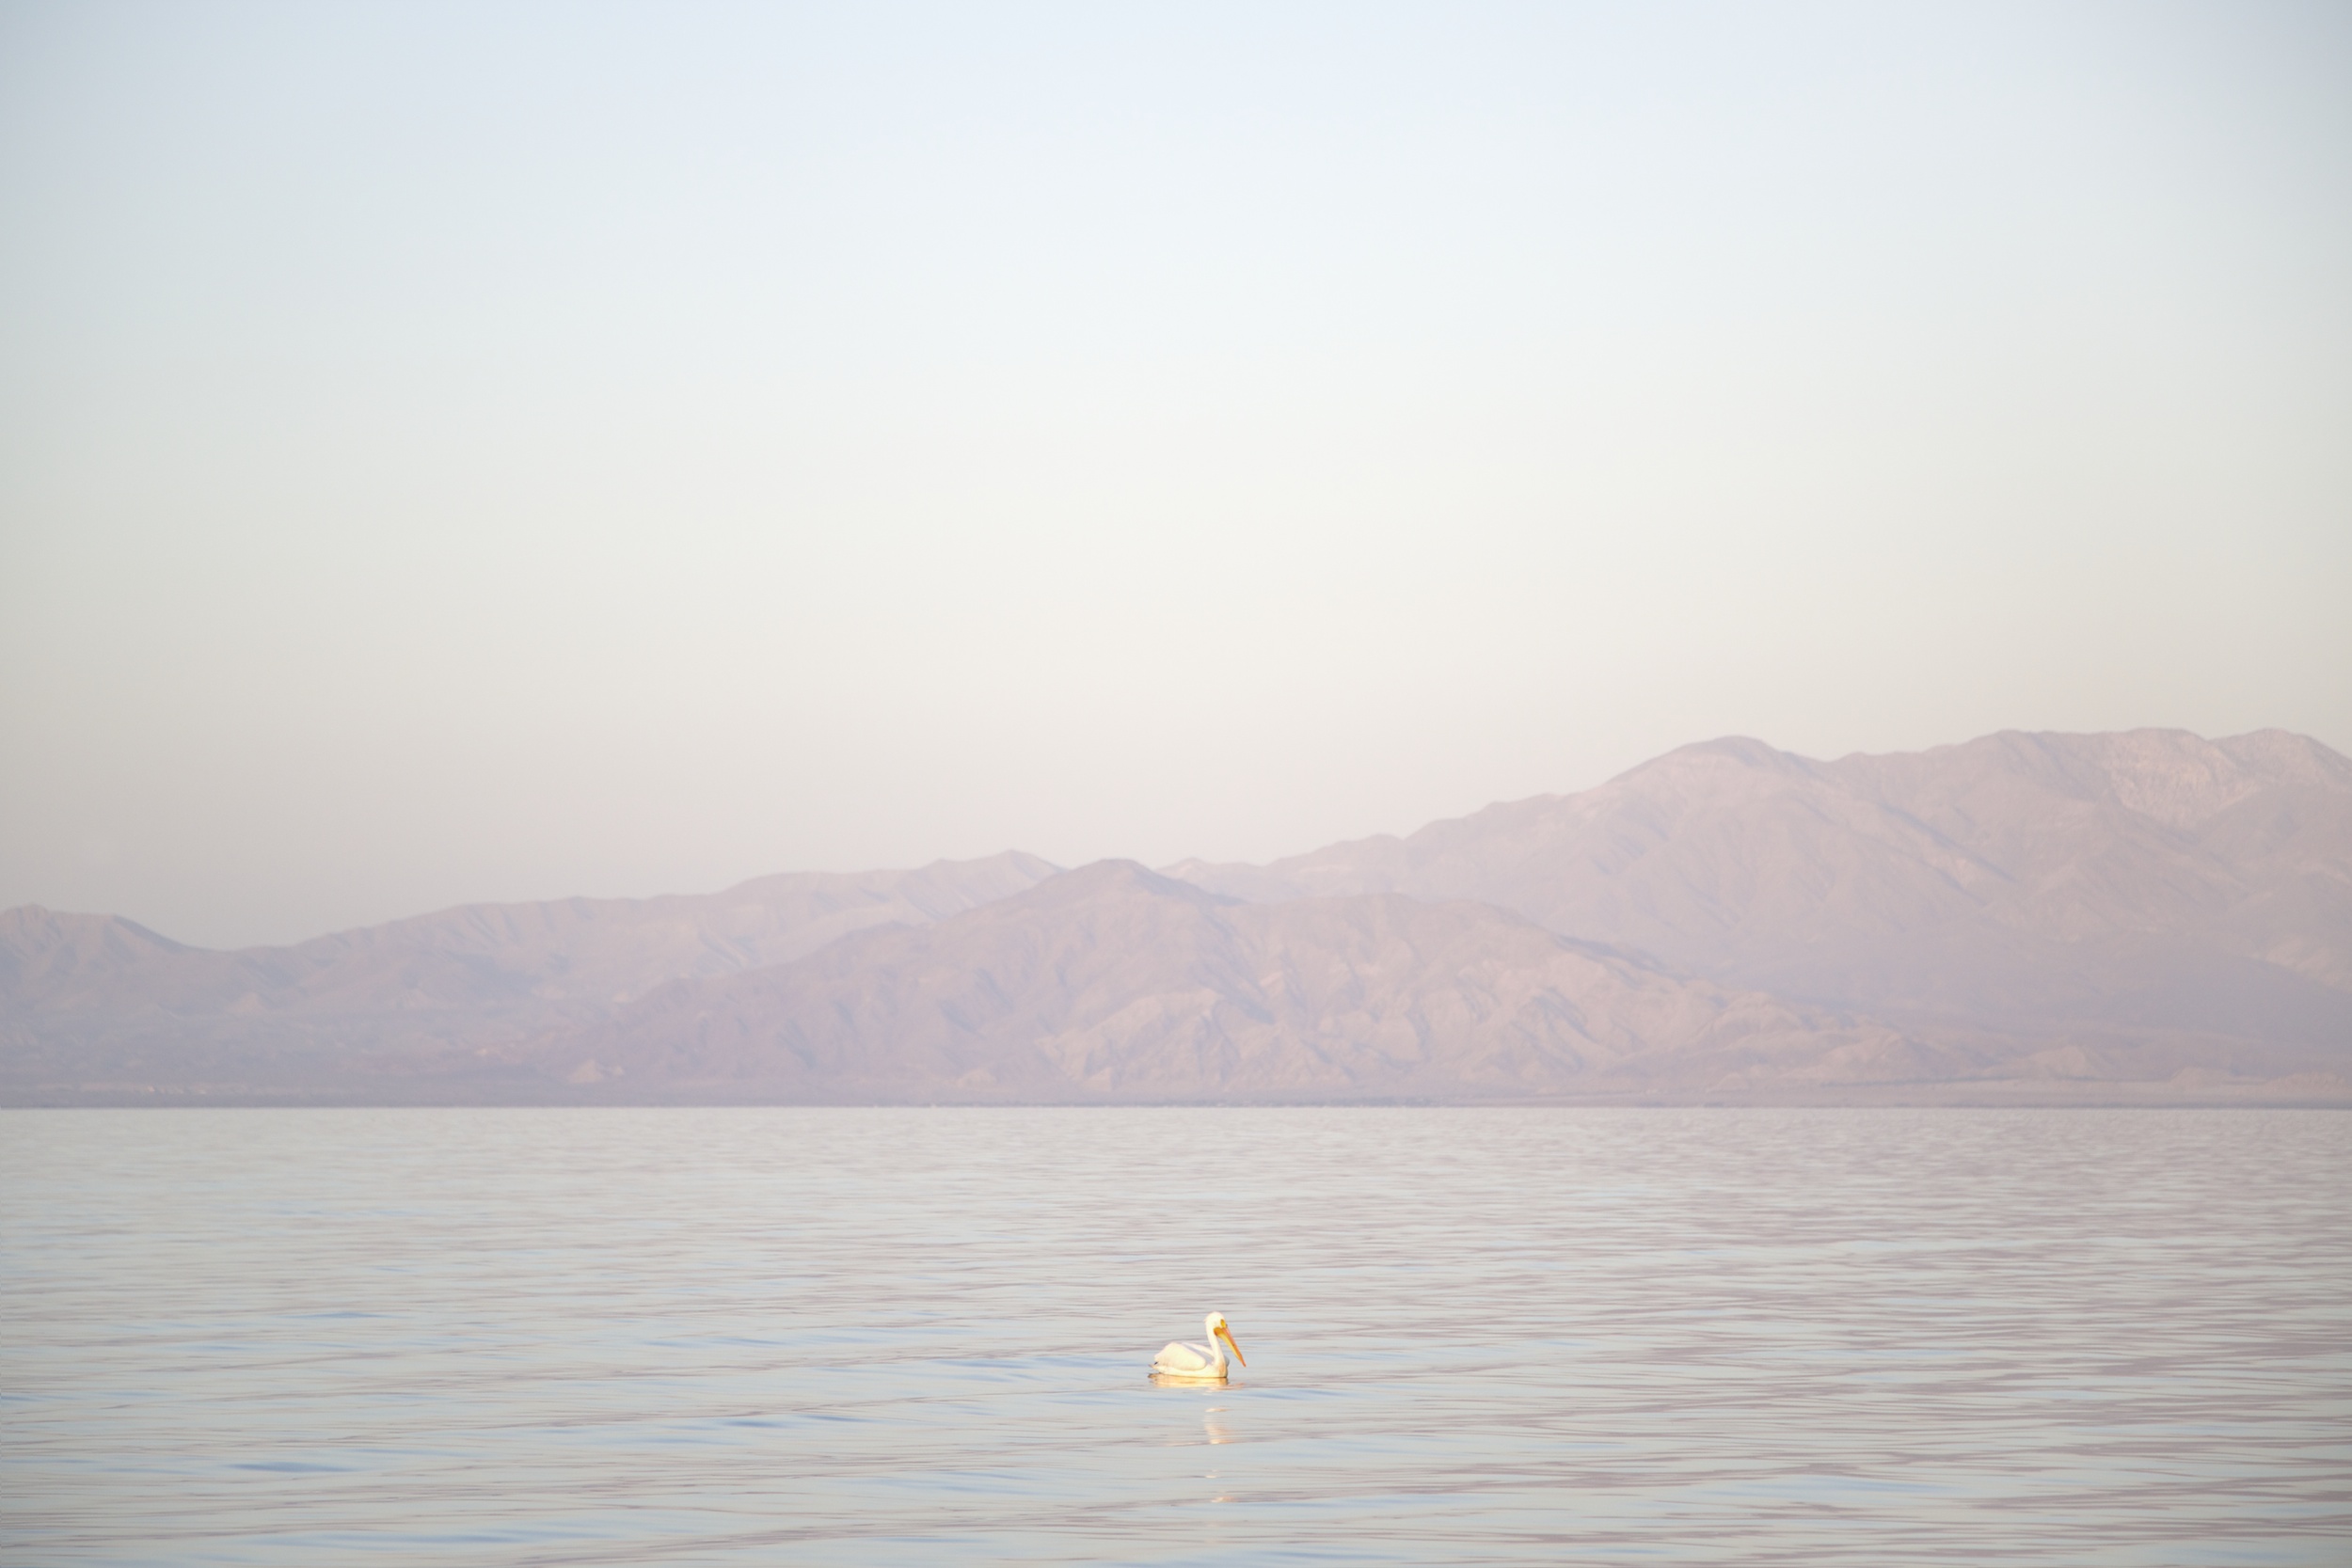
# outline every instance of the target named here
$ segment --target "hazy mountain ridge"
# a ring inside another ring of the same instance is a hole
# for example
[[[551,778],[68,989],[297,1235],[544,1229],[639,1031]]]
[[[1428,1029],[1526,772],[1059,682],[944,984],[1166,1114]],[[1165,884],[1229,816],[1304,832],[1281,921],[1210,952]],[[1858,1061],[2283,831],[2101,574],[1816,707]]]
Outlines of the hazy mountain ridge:
[[[853,937],[797,962],[707,981],[678,981],[582,1036],[542,1042],[530,1057],[586,1083],[610,1077],[845,1094],[1089,1099],[1498,1097],[1639,1089],[1701,1073],[1711,1084],[1751,1074],[1828,1081],[1891,1071],[1915,1078],[1928,1053],[1891,1029],[1671,976],[1622,955],[1565,940],[1492,906],[1375,895],[1254,906],[1219,897],[1129,863],[1105,861],[935,925]]]
[[[858,874],[800,873],[759,878],[712,895],[466,906],[285,946],[217,952],[183,945],[118,917],[59,913],[30,905],[0,913],[0,1039],[20,1080],[36,1061],[55,1071],[76,1066],[103,1076],[167,1070],[181,1056],[228,1071],[246,1062],[266,1076],[323,1070],[319,1058],[507,1042],[566,1022],[585,1022],[648,989],[681,976],[729,973],[794,958],[851,932],[881,925],[921,923],[1002,897],[1054,874],[1057,868],[1035,857],[1011,851],[983,860]]]
[[[119,919],[22,909],[0,914],[0,1090],[213,1086],[233,1093],[966,1100],[1449,1099],[1928,1096],[1980,1085],[2139,1085],[2151,1092],[2352,1099],[2352,762],[2310,739],[2272,730],[2209,742],[2175,730],[2101,736],[2006,733],[1925,752],[1813,761],[1736,736],[1678,749],[1583,793],[1502,803],[1409,834],[1342,843],[1264,866],[1104,863],[1068,873],[1017,853],[903,872],[767,877],[712,895],[467,907],[282,947],[206,953]]]
[[[2320,1045],[2352,1040],[2352,762],[2305,737],[2271,731],[2210,743],[2175,730],[2086,736],[2007,733],[1925,752],[1815,762],[1740,738],[1687,746],[1584,793],[1504,803],[1408,835],[1344,843],[1261,867],[1183,863],[1168,869],[1202,886],[1258,900],[1379,890],[1492,902],[1562,933],[1635,948],[1679,971],[1945,1030],[2043,1033],[2161,1030]]]

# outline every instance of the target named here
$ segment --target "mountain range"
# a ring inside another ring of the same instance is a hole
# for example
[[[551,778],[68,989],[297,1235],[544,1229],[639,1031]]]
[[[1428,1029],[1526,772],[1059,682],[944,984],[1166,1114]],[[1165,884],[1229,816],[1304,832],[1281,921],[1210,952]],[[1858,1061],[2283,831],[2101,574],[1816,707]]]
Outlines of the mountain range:
[[[125,1100],[715,1101],[1836,1101],[2352,1103],[2352,760],[2280,730],[2208,741],[2177,730],[2105,735],[2001,734],[1922,752],[1814,761],[1737,737],[1681,748],[1589,791],[1502,803],[1409,834],[1341,843],[1266,865],[1107,862],[1066,871],[1021,853],[901,872],[766,877],[713,895],[467,907],[286,946],[219,953],[183,946],[123,919],[22,908],[0,913],[0,1095],[17,1103]]]

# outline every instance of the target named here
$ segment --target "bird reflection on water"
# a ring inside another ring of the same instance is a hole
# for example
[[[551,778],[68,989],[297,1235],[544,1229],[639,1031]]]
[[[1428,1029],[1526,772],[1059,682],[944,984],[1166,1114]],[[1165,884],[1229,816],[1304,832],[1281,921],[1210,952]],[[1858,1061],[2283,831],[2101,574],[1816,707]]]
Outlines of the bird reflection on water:
[[[1209,1446],[1223,1446],[1231,1444],[1235,1440],[1231,1430],[1216,1420],[1216,1416],[1228,1413],[1226,1407],[1212,1407],[1203,1414],[1204,1437]],[[1206,1472],[1204,1479],[1218,1483],[1217,1495],[1209,1499],[1214,1503],[1229,1503],[1236,1500],[1234,1494],[1222,1481],[1219,1470]]]

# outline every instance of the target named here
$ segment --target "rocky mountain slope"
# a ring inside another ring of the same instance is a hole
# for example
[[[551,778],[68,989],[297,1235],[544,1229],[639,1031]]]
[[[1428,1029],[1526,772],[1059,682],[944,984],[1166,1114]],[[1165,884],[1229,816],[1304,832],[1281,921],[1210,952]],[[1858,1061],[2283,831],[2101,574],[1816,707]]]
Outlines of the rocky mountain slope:
[[[2352,762],[2307,738],[2272,731],[2209,742],[2175,730],[2094,736],[2004,734],[1920,753],[1814,761],[1738,738],[1682,748],[1590,791],[1502,804],[1410,834],[1344,843],[1264,866],[1105,863],[1067,873],[1023,854],[895,873],[769,877],[714,895],[468,907],[277,949],[191,950],[123,920],[24,908],[0,914],[0,1096],[960,1100],[1959,1098],[2032,1093],[2352,1102]]]
[[[1520,913],[1561,934],[1627,946],[1681,972],[1883,1018],[1931,1035],[2048,1042],[2078,1061],[2159,1040],[2201,1039],[2215,1067],[2265,1070],[2352,1043],[2352,762],[2312,740],[2273,730],[2211,743],[2176,730],[2099,736],[2003,734],[1922,753],[1813,762],[1744,738],[1685,747],[1585,793],[1505,803],[1406,836],[1349,842],[1264,866],[1183,863],[1167,870],[1205,888],[1257,901],[1378,891],[1484,901]]]
[[[1919,1078],[1949,1066],[1886,1027],[1674,976],[1603,948],[1569,942],[1492,906],[1375,895],[1250,906],[1123,863],[1105,861],[928,927],[882,930],[844,941],[794,963],[664,988],[589,1032],[543,1041],[517,1056],[582,1083],[619,1079],[844,1097],[1087,1100],[1523,1097],[1684,1085]]]
[[[1056,867],[1032,856],[1009,853],[908,871],[772,875],[712,895],[468,906],[285,946],[222,952],[186,947],[118,917],[67,914],[29,906],[0,912],[0,1082],[177,1079],[186,1076],[306,1083],[344,1074],[355,1056],[470,1048],[591,1020],[665,981],[752,969],[798,958],[852,932],[888,924],[921,924],[996,900],[1054,875]]]

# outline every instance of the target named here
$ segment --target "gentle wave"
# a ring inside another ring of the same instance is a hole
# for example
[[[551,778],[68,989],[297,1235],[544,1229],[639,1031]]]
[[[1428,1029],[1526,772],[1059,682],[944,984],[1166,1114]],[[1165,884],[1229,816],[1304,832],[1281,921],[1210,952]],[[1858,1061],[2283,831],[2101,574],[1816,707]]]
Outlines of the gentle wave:
[[[40,1563],[1198,1561],[2318,1564],[2352,1560],[2352,1115],[2292,1111],[743,1110],[0,1112],[7,1560]],[[1154,1387],[1145,1363],[1224,1310],[1251,1363],[1228,1387]]]

